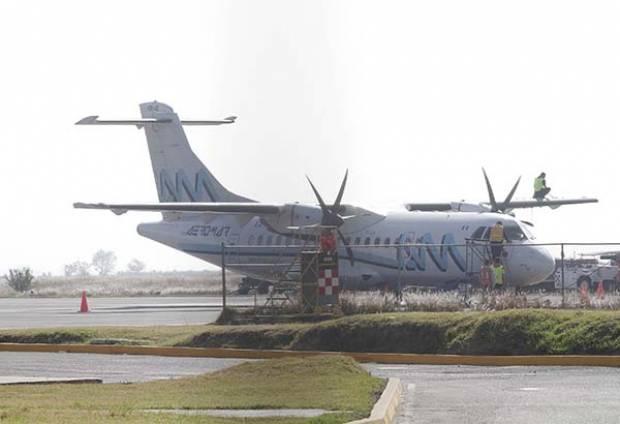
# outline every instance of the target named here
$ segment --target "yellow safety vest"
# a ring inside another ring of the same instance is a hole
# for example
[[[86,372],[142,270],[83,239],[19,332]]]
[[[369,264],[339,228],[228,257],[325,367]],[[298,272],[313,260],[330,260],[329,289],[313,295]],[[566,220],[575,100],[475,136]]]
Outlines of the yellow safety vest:
[[[503,226],[498,225],[496,224],[491,228],[490,235],[490,241],[493,242],[503,242],[504,240]]]
[[[504,283],[503,279],[504,275],[504,267],[501,265],[497,266],[493,266],[493,270],[494,282],[496,286],[500,286]]]
[[[544,188],[545,184],[544,183],[544,178],[540,177],[537,177],[534,182],[534,189],[535,191],[539,191]]]

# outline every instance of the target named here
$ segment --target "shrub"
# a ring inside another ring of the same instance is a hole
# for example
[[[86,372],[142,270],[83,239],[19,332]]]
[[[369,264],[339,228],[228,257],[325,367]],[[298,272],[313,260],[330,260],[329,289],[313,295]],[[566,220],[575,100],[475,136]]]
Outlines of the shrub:
[[[34,277],[30,268],[25,268],[19,269],[9,269],[9,276],[5,275],[4,277],[8,282],[9,286],[16,291],[21,292],[25,292],[31,290],[32,284]]]

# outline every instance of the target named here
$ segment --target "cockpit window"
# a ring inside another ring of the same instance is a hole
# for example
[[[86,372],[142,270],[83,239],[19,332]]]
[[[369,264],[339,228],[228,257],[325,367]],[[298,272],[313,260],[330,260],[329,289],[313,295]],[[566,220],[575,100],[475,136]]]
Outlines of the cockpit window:
[[[471,239],[476,240],[481,240],[485,229],[485,227],[478,227],[471,236]]]
[[[506,224],[504,227],[505,236],[508,241],[524,241],[528,239],[526,235],[518,224]]]
[[[533,233],[531,229],[529,228],[527,224],[521,224],[520,226],[523,231],[527,237],[527,238],[531,240],[535,240],[536,238]]]

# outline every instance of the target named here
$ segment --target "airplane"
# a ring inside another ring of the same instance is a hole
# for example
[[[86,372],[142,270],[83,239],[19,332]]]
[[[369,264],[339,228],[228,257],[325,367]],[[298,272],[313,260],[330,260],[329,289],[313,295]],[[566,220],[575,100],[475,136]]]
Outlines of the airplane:
[[[235,117],[209,121],[182,121],[170,106],[156,101],[140,104],[142,119],[122,120],[100,120],[98,116],[90,116],[78,121],[75,125],[132,125],[145,131],[159,199],[158,203],[136,204],[74,203],[74,208],[110,210],[118,215],[131,211],[150,211],[162,213],[160,221],[139,224],[137,230],[140,235],[221,267],[223,258],[227,269],[252,277],[277,282],[284,276],[300,272],[293,265],[301,250],[317,244],[318,234],[324,228],[335,228],[338,237],[339,277],[341,286],[348,289],[366,289],[409,285],[415,285],[445,289],[455,288],[458,284],[470,282],[484,261],[490,227],[498,221],[503,222],[507,241],[503,260],[508,285],[521,286],[536,284],[549,276],[555,268],[555,259],[545,247],[537,245],[529,227],[497,206],[485,212],[421,211],[401,211],[381,214],[356,206],[342,203],[348,172],[346,173],[334,203],[325,202],[312,182],[308,179],[319,205],[294,202],[282,204],[265,204],[234,193],[225,188],[193,152],[185,134],[183,125],[228,125],[235,122]]]

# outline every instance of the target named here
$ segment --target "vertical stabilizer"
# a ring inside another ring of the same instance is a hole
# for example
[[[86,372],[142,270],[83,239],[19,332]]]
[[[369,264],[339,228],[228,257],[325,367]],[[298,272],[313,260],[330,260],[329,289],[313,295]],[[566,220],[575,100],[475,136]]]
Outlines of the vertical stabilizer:
[[[180,121],[177,115],[169,105],[156,102],[140,104],[142,118],[159,122],[142,125],[145,131],[160,202],[243,202],[251,200],[228,191],[213,175],[194,153],[191,149]]]

